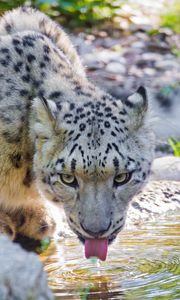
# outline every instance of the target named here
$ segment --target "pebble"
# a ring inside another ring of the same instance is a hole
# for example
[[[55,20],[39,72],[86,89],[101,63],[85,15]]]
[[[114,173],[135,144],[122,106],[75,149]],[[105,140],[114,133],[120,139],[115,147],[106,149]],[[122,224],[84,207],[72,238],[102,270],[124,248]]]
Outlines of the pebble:
[[[157,53],[149,52],[145,52],[147,53],[143,53],[141,57],[141,59],[145,60],[149,60],[156,61],[162,60],[162,55],[161,55]]]
[[[152,68],[144,68],[144,73],[149,76],[154,76],[156,74],[156,70]]]
[[[159,69],[166,70],[171,70],[177,67],[177,63],[176,61],[168,60],[164,60],[156,62],[155,67]]]
[[[122,64],[118,62],[109,62],[111,63],[107,64],[106,69],[106,71],[119,74],[119,73],[121,74],[125,74],[127,70],[125,66]]]
[[[162,180],[175,181],[179,181],[179,185],[180,183],[180,157],[170,156],[166,156],[164,157],[158,158],[154,160],[152,167],[151,180]],[[180,184],[179,187],[180,189]]]
[[[145,43],[140,41],[137,41],[131,44],[132,49],[133,48],[145,48],[146,47]]]

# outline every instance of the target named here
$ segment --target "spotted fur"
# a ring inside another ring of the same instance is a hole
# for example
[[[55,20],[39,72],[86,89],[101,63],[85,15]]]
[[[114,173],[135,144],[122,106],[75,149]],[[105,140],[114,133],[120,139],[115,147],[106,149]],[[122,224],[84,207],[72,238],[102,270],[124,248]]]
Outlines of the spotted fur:
[[[153,156],[154,139],[150,126],[149,117],[148,98],[145,88],[141,87],[124,102],[116,99],[97,88],[87,80],[80,60],[68,37],[60,27],[43,14],[30,8],[23,7],[6,13],[0,22],[0,170],[0,202],[2,214],[1,219],[8,219],[3,214],[4,210],[15,224],[12,231],[14,236],[14,231],[36,238],[40,238],[52,233],[54,226],[53,220],[48,215],[44,198],[51,200],[58,205],[63,203],[69,225],[77,234],[81,240],[94,237],[108,237],[110,242],[123,227],[129,202],[140,189],[148,176]],[[132,175],[130,181],[121,186],[115,186],[114,177],[122,172],[128,172]],[[60,179],[62,173],[75,175],[76,185],[72,186],[64,184]]]

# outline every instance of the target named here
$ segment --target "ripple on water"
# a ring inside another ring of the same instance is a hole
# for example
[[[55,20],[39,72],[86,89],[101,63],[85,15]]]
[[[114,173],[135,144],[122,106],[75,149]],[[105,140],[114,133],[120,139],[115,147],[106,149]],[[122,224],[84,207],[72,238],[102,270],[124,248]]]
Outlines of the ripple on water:
[[[97,300],[115,299],[119,300],[124,299],[130,300],[143,299],[153,299],[176,300],[180,299],[180,222],[180,217],[171,215],[154,222],[146,222],[146,224],[131,229],[125,230],[120,234],[116,242],[110,247],[107,261],[102,263],[92,260],[86,260],[83,256],[83,247],[75,237],[67,238],[66,240],[51,244],[48,250],[41,255],[41,259],[48,274],[49,284],[53,291],[57,299],[77,299],[83,300],[90,299]]]

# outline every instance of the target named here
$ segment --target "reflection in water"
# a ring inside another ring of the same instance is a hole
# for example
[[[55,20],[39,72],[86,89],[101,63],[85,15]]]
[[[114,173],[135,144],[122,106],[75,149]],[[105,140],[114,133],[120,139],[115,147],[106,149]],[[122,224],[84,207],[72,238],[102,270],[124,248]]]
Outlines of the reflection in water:
[[[119,236],[116,242],[110,247],[107,261],[98,263],[94,260],[85,260],[83,253],[83,247],[75,237],[68,238],[57,243],[52,243],[48,249],[40,256],[48,273],[49,283],[57,299],[76,299],[85,300],[90,299],[94,300],[121,299],[133,300],[140,299],[166,299],[164,300],[180,299],[180,239],[179,235],[180,223],[180,218],[177,216],[169,216],[155,222],[150,222],[133,229],[124,230]]]

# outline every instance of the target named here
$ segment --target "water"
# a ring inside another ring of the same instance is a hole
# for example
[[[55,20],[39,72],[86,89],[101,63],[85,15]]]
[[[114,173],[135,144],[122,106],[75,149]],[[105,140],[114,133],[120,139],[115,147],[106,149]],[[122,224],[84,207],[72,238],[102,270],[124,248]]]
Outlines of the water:
[[[52,243],[48,249],[40,256],[48,273],[49,284],[57,300],[62,299],[64,300],[69,299],[83,300],[90,299],[94,300],[119,299],[135,300],[138,299],[151,299],[176,300],[180,299],[180,217],[172,215],[162,218],[155,222],[149,222],[136,228],[124,230],[119,236],[116,242],[109,249],[109,254],[106,262],[98,262],[96,259],[86,260],[83,255],[83,247],[75,237],[68,238],[55,244]]]

